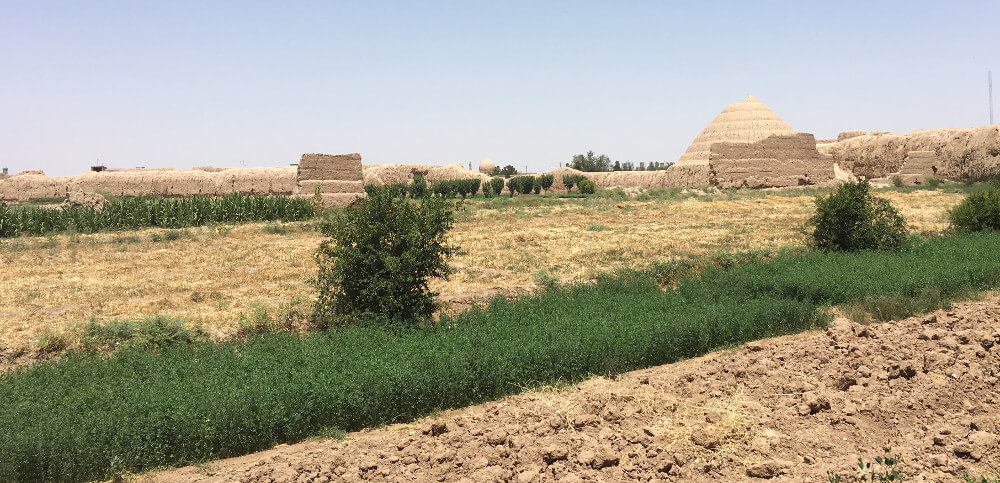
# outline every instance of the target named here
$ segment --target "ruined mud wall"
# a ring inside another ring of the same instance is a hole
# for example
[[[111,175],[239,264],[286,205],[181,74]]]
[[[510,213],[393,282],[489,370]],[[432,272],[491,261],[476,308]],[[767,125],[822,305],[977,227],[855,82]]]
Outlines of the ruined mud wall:
[[[907,155],[901,168],[898,173],[892,173],[889,177],[894,177],[898,176],[903,183],[909,185],[925,183],[929,177],[937,176],[938,166],[942,164],[942,160],[932,151],[911,151]]]
[[[410,184],[416,175],[424,176],[429,186],[443,180],[468,179],[478,179],[487,180],[491,177],[486,174],[470,170],[455,164],[443,166],[424,164],[381,164],[364,166],[364,184],[382,185],[387,184]]]
[[[832,154],[836,162],[856,175],[872,178],[885,177],[900,170],[907,154],[913,151],[930,151],[942,160],[937,173],[950,179],[978,178],[1000,173],[1000,126],[961,129],[951,128],[915,131],[905,134],[878,132],[853,137],[831,144],[821,146],[822,151]]]
[[[198,169],[186,170],[160,169],[144,169],[90,172],[79,175],[59,177],[50,177],[43,174],[23,173],[0,180],[0,199],[12,202],[22,202],[41,199],[67,198],[71,192],[102,193],[119,196],[157,195],[171,197],[202,195],[219,195],[237,192],[256,194],[292,194],[296,188],[296,171],[294,167],[272,167],[268,168],[237,168],[213,170]]]
[[[833,156],[820,154],[817,150],[813,134],[800,133],[792,135],[776,135],[754,143],[716,143],[711,146],[709,164],[711,172],[711,184],[723,188],[754,188],[781,187],[822,184],[834,179]]]
[[[359,197],[365,197],[363,180],[362,159],[359,153],[338,155],[318,154],[303,154],[297,167],[296,176],[296,195],[304,197],[314,196],[318,189],[325,206],[346,206]]]

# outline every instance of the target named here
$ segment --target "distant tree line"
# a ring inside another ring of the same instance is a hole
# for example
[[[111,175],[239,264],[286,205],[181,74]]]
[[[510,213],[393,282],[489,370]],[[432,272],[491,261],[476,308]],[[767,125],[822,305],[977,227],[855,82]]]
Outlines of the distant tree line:
[[[630,171],[638,171],[643,170],[647,171],[664,170],[674,163],[654,161],[647,163],[640,163],[640,167],[630,161],[621,162],[617,161],[612,162],[608,156],[603,154],[597,155],[592,150],[586,153],[573,156],[572,160],[567,166],[580,171],[589,172]]]

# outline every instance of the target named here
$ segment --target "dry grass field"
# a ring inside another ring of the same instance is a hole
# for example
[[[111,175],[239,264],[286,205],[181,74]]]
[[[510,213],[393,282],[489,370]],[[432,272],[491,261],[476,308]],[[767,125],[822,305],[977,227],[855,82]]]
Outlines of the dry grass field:
[[[99,320],[161,314],[185,318],[217,337],[236,332],[240,319],[261,311],[309,310],[315,266],[312,254],[322,238],[311,222],[281,226],[263,225],[200,228],[181,231],[147,230],[137,232],[16,239],[0,242],[3,282],[0,286],[0,347],[29,348],[42,333],[72,333],[92,317]],[[612,199],[524,199],[467,202],[451,237],[463,252],[453,260],[457,271],[449,281],[436,281],[433,287],[454,310],[474,299],[531,292],[540,271],[565,282],[586,280],[601,272],[623,267],[642,267],[653,262],[725,251],[741,251],[803,244],[803,224],[813,211],[811,192],[795,190],[789,192],[771,191],[691,197],[675,196],[643,201]],[[962,199],[962,194],[923,190],[906,193],[889,191],[882,194],[898,206],[914,230],[938,230],[947,226],[945,211]]]

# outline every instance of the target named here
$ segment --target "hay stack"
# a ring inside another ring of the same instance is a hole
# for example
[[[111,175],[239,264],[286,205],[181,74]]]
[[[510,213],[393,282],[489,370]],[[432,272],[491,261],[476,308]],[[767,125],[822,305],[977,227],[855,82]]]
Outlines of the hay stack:
[[[488,158],[484,158],[480,163],[478,169],[480,173],[488,174],[492,172],[496,167],[495,163]]]

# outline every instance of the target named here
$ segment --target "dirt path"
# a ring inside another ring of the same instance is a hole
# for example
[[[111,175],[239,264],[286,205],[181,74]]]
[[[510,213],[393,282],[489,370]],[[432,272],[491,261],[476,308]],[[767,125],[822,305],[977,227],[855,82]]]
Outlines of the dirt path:
[[[625,374],[613,379],[594,378],[578,386],[529,392],[497,402],[447,412],[434,418],[351,434],[343,441],[311,441],[237,458],[147,475],[149,481],[513,481],[720,480],[771,478],[776,481],[826,481],[831,470],[852,480],[859,455],[870,461],[888,446],[903,459],[901,466],[910,481],[960,481],[962,474],[993,476],[1000,463],[997,432],[1000,421],[1000,399],[996,388],[1000,357],[1000,299],[994,297],[925,316],[887,324],[861,326],[839,318],[826,331],[776,338],[682,362]]]

